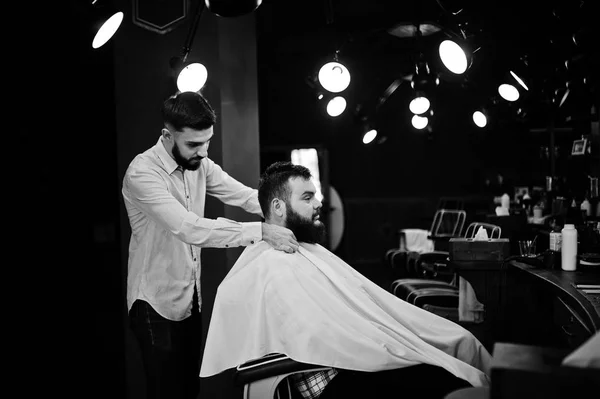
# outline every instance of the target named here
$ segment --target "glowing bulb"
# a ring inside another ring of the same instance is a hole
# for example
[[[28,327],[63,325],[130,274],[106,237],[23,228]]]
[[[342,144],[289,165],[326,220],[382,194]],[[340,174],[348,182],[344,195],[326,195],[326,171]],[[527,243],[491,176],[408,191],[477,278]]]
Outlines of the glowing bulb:
[[[329,62],[322,66],[318,74],[319,81],[324,88],[329,91],[335,93],[341,92],[349,86],[350,80],[350,74],[346,67],[342,64],[337,62]]]
[[[517,89],[513,86],[509,84],[502,84],[498,87],[498,91],[502,98],[503,98],[508,101],[513,102],[519,99],[519,93]]]
[[[410,103],[409,106],[410,111],[414,114],[422,114],[428,110],[430,106],[430,101],[425,97],[422,96],[414,98]]]
[[[476,125],[481,128],[485,127],[487,123],[487,117],[480,111],[475,111],[473,114],[473,120]]]
[[[336,117],[343,113],[346,107],[346,101],[343,97],[339,96],[337,96],[330,100],[327,105],[327,112],[330,116],[335,117]]]
[[[527,86],[523,80],[514,72],[513,71],[509,71],[511,74],[524,89],[528,91],[529,90]]]
[[[467,58],[465,53],[459,45],[453,41],[449,40],[444,40],[439,47],[439,54],[442,61],[447,68],[452,72],[456,74],[460,74],[464,73],[467,69]]]
[[[415,114],[412,118],[412,124],[415,128],[420,130],[426,127],[428,123],[428,119],[427,117],[423,117],[416,115]]]
[[[198,92],[204,85],[206,83],[208,74],[205,66],[199,63],[192,63],[183,68],[179,75],[177,79],[177,86],[180,92]]]
[[[364,144],[368,144],[373,141],[376,137],[377,135],[377,131],[374,129],[372,129],[370,130],[364,134],[363,139],[362,139]]]
[[[110,17],[100,28],[93,39],[92,46],[95,50],[103,45],[115,34],[119,27],[122,21],[124,16],[123,12],[117,12]]]

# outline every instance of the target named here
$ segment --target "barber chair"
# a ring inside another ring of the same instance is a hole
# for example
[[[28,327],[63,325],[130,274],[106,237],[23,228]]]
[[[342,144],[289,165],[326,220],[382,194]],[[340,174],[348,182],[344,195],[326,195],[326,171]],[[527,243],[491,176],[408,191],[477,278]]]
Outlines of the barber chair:
[[[455,237],[460,237],[466,217],[466,211],[457,209],[438,209],[435,214],[433,220],[430,230],[418,229],[401,229],[400,232],[399,248],[389,249],[385,255],[385,261],[392,268],[395,276],[402,277],[423,277],[419,272],[416,267],[419,260],[426,259],[433,261],[447,252],[449,239]],[[428,242],[421,242],[424,234]],[[440,250],[444,253],[439,254]]]
[[[385,263],[392,268],[393,279],[403,278],[415,275],[414,265],[420,254],[427,252],[432,252],[434,249],[434,244],[430,237],[431,235],[428,230],[413,228],[399,229],[399,248],[393,248],[385,252]]]
[[[459,303],[459,287],[457,275],[449,267],[449,251],[435,251],[434,252],[421,254],[416,262],[416,269],[421,271],[422,278],[397,279],[391,283],[391,292],[396,296],[414,305],[451,320],[459,323],[458,313]],[[473,238],[481,226],[486,230],[489,238],[500,238],[502,230],[499,226],[481,222],[473,222],[467,227],[464,238]]]
[[[286,354],[272,353],[259,358],[250,360],[242,364],[237,366],[234,377],[235,383],[244,387],[243,394],[243,399],[302,399],[299,393],[291,385],[287,377],[293,374],[302,372],[313,371],[327,370],[331,368],[326,366],[314,365],[298,362],[290,358]]]

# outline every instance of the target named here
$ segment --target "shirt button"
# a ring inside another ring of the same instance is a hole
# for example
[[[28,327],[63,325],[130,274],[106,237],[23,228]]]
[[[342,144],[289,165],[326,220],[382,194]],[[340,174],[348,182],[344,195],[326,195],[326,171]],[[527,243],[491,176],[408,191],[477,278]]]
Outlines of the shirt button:
[[[254,244],[254,241],[252,239],[251,244]]]
[[[226,243],[225,247],[229,247],[228,243],[227,245]]]
[[[192,259],[195,261],[196,261],[196,258]]]

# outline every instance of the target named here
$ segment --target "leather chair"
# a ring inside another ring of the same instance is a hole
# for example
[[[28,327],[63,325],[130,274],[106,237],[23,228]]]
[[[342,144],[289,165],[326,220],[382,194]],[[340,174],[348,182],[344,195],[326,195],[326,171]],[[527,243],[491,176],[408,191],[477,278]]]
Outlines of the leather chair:
[[[243,399],[302,399],[300,395],[291,385],[287,377],[293,374],[302,372],[327,370],[331,367],[303,363],[295,361],[284,354],[272,353],[259,358],[250,360],[237,366],[234,376],[235,383],[244,387],[243,394]]]
[[[460,237],[466,218],[466,211],[458,209],[447,209],[443,208],[437,210],[434,216],[431,226],[429,230],[419,229],[400,229],[399,248],[394,248],[385,252],[385,262],[392,268],[392,274],[398,278],[411,277],[424,277],[417,270],[416,266],[418,261],[422,259],[433,261],[441,257],[443,259],[447,251],[450,238],[456,237]],[[427,234],[427,239],[434,244],[432,248],[423,249],[424,245],[421,244],[416,250],[407,244],[407,235],[416,233],[412,230],[417,230],[421,233]]]
[[[391,292],[398,297],[408,302],[438,315],[449,319],[455,322],[459,322],[458,312],[459,304],[459,289],[458,278],[449,267],[449,253],[445,251],[435,251],[431,253],[420,254],[415,267],[421,271],[422,278],[397,279],[391,283]],[[481,226],[486,230],[489,238],[500,238],[502,230],[499,226],[482,222],[472,222],[465,231],[465,238],[473,238]]]

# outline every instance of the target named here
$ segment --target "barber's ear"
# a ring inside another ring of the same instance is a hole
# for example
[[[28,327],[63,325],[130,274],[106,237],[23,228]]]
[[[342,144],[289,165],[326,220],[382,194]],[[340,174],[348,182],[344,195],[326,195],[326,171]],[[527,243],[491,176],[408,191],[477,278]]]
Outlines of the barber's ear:
[[[169,140],[172,138],[172,134],[171,133],[167,128],[163,128],[161,131],[161,133],[164,139]]]
[[[285,213],[285,202],[280,200],[279,198],[274,198],[271,204],[273,213],[279,217],[283,217]]]

